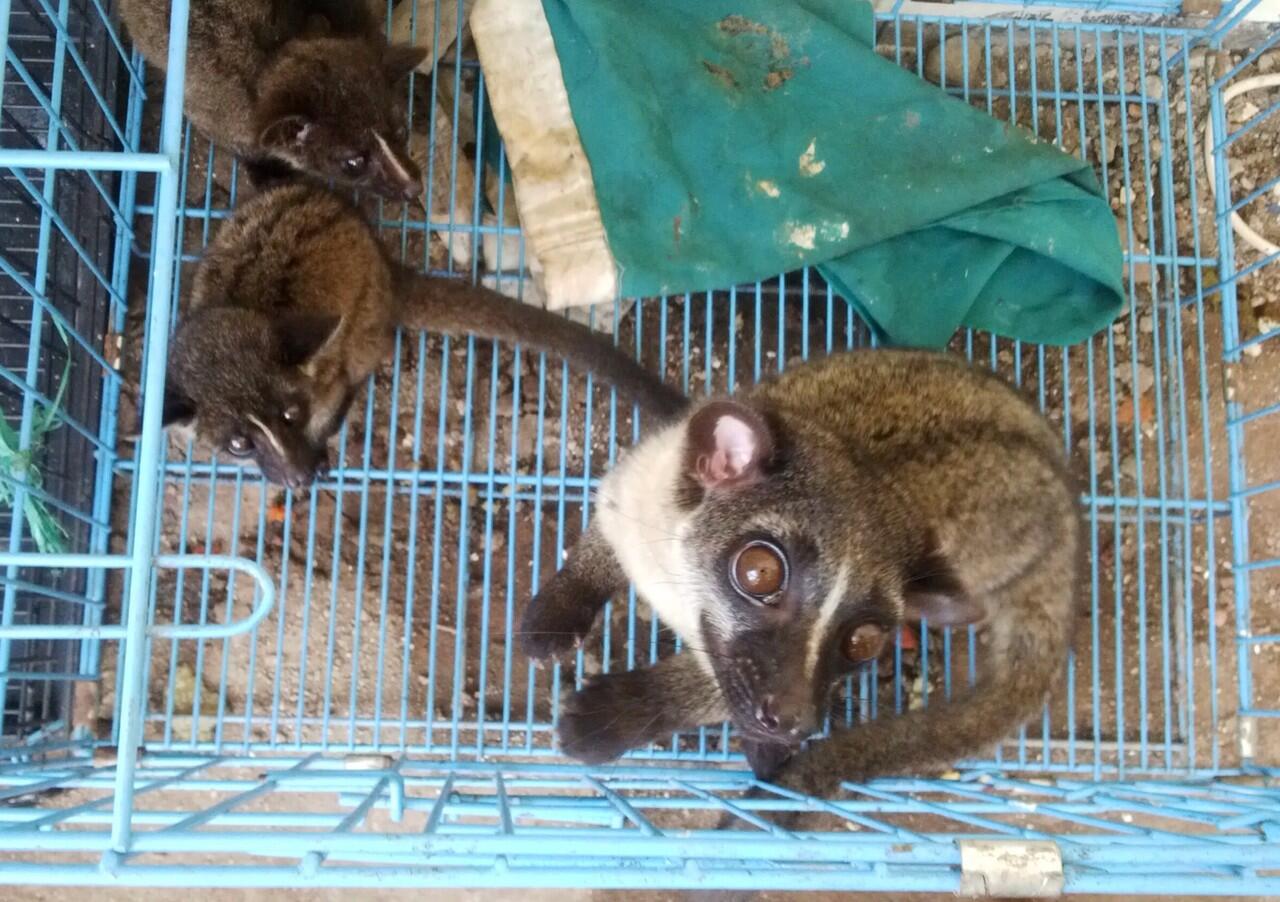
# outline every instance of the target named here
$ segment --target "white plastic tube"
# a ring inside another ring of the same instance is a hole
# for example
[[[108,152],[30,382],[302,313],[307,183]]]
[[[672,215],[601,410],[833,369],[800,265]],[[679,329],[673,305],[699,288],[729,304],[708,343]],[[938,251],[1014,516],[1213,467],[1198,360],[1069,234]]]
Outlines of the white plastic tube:
[[[1231,212],[1230,223],[1233,231],[1248,244],[1265,256],[1270,256],[1280,251],[1280,247],[1269,241],[1249,226],[1237,212]],[[1232,100],[1241,95],[1252,91],[1270,88],[1280,87],[1280,74],[1268,74],[1251,77],[1232,84],[1223,92],[1223,103],[1224,109]],[[1204,155],[1209,185],[1215,199],[1215,207],[1217,199],[1213,145],[1210,120],[1205,123],[1204,136]]]

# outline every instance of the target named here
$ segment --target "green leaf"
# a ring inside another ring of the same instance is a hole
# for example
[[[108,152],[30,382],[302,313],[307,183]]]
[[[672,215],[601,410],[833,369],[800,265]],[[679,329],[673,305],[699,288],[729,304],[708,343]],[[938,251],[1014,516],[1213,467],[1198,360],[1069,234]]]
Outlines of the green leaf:
[[[43,477],[37,461],[45,445],[45,437],[62,424],[62,405],[69,382],[71,358],[68,353],[59,384],[51,403],[34,412],[29,445],[26,449],[20,448],[20,435],[7,420],[0,418],[0,506],[13,509],[20,485],[24,485],[38,489],[43,485]],[[27,492],[22,506],[28,533],[40,553],[59,553],[67,550],[69,534],[43,500]],[[70,348],[68,337],[62,326],[53,322],[65,347]]]

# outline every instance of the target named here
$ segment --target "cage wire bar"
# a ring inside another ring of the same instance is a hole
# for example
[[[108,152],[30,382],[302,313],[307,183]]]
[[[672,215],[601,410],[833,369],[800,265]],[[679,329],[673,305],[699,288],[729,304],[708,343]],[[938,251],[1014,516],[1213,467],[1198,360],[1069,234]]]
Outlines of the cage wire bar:
[[[108,538],[115,390],[120,377],[105,359],[102,333],[123,302],[120,260],[132,231],[131,217],[117,199],[132,196],[93,171],[11,168],[0,171],[0,295],[0,404],[6,427],[0,439],[0,530],[11,556],[41,546],[41,538],[84,552],[104,553]],[[1,14],[4,52],[0,90],[0,152],[22,160],[28,148],[81,165],[94,146],[122,146],[128,139],[112,102],[119,84],[105,36],[112,34],[109,24],[70,5],[22,3],[16,9],[5,3]],[[4,700],[4,740],[65,734],[73,681],[97,674],[97,641],[57,642],[34,630],[25,638],[0,638],[0,695]],[[16,565],[6,565],[1,583],[3,624],[94,624],[102,606],[101,569],[40,567],[19,576]],[[54,512],[55,529],[34,530],[41,509]]]
[[[36,218],[33,261],[17,245],[0,248],[0,278],[30,316],[0,319],[0,403],[22,451],[33,451],[68,364],[72,392],[98,391],[99,405],[68,405],[54,432],[80,437],[89,496],[23,467],[0,473],[12,496],[0,558],[0,688],[98,687],[98,724],[59,716],[0,733],[0,882],[212,886],[558,886],[953,891],[962,884],[964,844],[987,839],[1012,852],[1051,842],[1067,892],[1280,894],[1280,790],[1267,731],[1280,712],[1277,689],[1255,663],[1280,648],[1280,633],[1256,600],[1272,590],[1280,558],[1249,521],[1280,498],[1280,476],[1248,449],[1280,420],[1276,391],[1248,383],[1248,362],[1280,329],[1251,334],[1239,313],[1252,280],[1274,276],[1277,252],[1240,247],[1230,217],[1275,190],[1280,170],[1238,190],[1229,155],[1278,114],[1274,101],[1235,125],[1224,97],[1280,40],[1274,28],[1194,88],[1199,53],[1229,41],[1259,0],[1229,2],[1209,24],[1011,19],[965,2],[940,15],[879,15],[893,58],[963,99],[1087,157],[1118,196],[1130,301],[1117,329],[1065,351],[963,334],[952,347],[1022,385],[1061,426],[1065,450],[1080,457],[1093,558],[1089,624],[1066,677],[1064,699],[992,754],[938,777],[880,779],[832,800],[809,799],[753,781],[722,727],[677,737],[602,768],[566,763],[550,745],[559,692],[595,668],[633,667],[671,649],[631,594],[610,604],[603,631],[572,666],[537,672],[506,643],[517,605],[551,569],[590,515],[592,486],[644,425],[609,392],[561,366],[486,342],[402,334],[391,366],[353,406],[330,476],[306,496],[277,498],[257,475],[167,440],[159,426],[165,355],[184,279],[239,195],[236,166],[182,122],[187,0],[174,0],[164,90],[148,101],[144,69],[101,0],[0,0],[4,190]],[[617,341],[639,354],[656,346],[657,364],[689,392],[729,391],[811,354],[870,343],[868,332],[816,276],[803,271],[717,293],[618,304],[610,321]],[[373,214],[405,261],[430,269],[422,244],[432,233],[494,243],[499,261],[487,274],[472,254],[469,274],[518,291],[527,268],[499,153],[496,201],[459,187],[459,122],[484,119],[483,77],[472,62],[446,63],[436,53],[430,77],[416,76],[409,115],[427,123],[427,215],[379,204]],[[916,661],[899,645],[889,666],[845,687],[834,725],[960,689],[979,650],[971,630],[922,635]],[[128,304],[143,323],[141,428],[136,446],[118,442]],[[56,247],[106,299],[106,323],[69,316]],[[92,196],[113,239],[106,263],[96,259],[63,201]],[[69,530],[65,550],[38,550],[27,509],[33,499]],[[46,76],[14,37],[21,15],[42,22],[52,63]],[[826,813],[827,828],[792,834],[765,818],[778,809]],[[1109,13],[1176,13],[1176,3],[1066,4]],[[19,642],[42,642],[57,664],[20,668],[12,659]],[[101,126],[89,132],[62,103],[73,81]],[[116,61],[120,86],[112,92],[90,62],[94,47]],[[743,828],[712,830],[722,812],[738,814]],[[81,19],[102,24],[92,42],[73,26]],[[1215,165],[1207,181],[1193,164],[1206,150]],[[463,83],[474,85],[475,109],[463,107]],[[156,138],[144,120],[159,103]],[[482,167],[484,129],[471,161]]]

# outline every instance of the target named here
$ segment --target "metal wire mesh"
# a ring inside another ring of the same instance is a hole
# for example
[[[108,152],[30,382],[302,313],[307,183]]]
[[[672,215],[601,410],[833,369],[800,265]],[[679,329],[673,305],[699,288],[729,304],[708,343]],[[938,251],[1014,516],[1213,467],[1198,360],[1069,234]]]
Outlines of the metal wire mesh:
[[[1248,525],[1280,497],[1274,463],[1245,453],[1275,429],[1277,385],[1249,380],[1250,355],[1278,333],[1241,321],[1250,286],[1274,275],[1275,255],[1237,246],[1228,216],[1268,202],[1277,166],[1245,188],[1230,155],[1278,113],[1274,101],[1236,122],[1222,92],[1257,71],[1278,34],[1258,38],[1236,61],[1213,48],[1250,6],[1236,3],[1208,27],[884,15],[880,51],[953,94],[1093,162],[1108,190],[1125,250],[1130,304],[1114,329],[1072,349],[1047,349],[971,333],[956,336],[952,349],[1022,385],[1057,426],[1084,491],[1090,541],[1089,615],[1062,688],[1040,718],[994,752],[939,779],[882,780],[833,802],[742,795],[751,784],[726,728],[673,737],[608,768],[584,769],[559,760],[550,744],[560,693],[587,672],[636,666],[674,647],[631,594],[616,599],[573,667],[536,671],[507,642],[519,609],[590,517],[593,485],[644,426],[606,389],[552,361],[484,341],[402,334],[393,359],[355,402],[327,479],[305,495],[283,495],[245,469],[144,428],[140,445],[117,445],[117,396],[126,377],[154,392],[167,334],[196,260],[247,187],[231,159],[177,121],[173,93],[146,105],[141,67],[112,31],[101,44],[123,69],[121,101],[76,61],[73,20],[105,21],[94,0],[78,10],[35,3],[68,67],[82,73],[100,120],[92,142],[59,118],[36,156],[0,156],[47,222],[32,265],[74,254],[82,283],[105,297],[100,320],[63,323],[77,358],[72,397],[99,390],[103,407],[71,408],[59,434],[79,436],[87,495],[46,488],[66,521],[84,524],[55,586],[80,623],[113,625],[94,634],[32,629],[41,654],[76,647],[83,676],[101,674],[97,740],[25,744],[0,771],[1,842],[18,860],[0,864],[0,880],[140,882],[202,884],[562,885],[955,889],[961,838],[1050,839],[1060,846],[1070,890],[1277,892],[1276,790],[1259,784],[1277,689],[1258,662],[1280,642],[1269,595],[1280,552]],[[602,312],[619,342],[693,394],[732,391],[808,356],[870,342],[854,313],[813,274],[800,272],[704,295],[649,299]],[[490,242],[507,259],[488,274],[471,255],[470,274],[518,290],[526,274],[501,155],[458,140],[466,120],[484,122],[483,77],[472,62],[445,60],[412,86],[411,123],[424,137],[429,214],[370,201],[367,209],[402,260],[430,271],[432,246]],[[838,726],[959,690],[981,651],[972,632],[931,632],[846,689],[831,721]],[[40,410],[60,375],[48,348],[56,319],[33,275],[9,283],[28,313],[0,370],[19,410]],[[112,255],[91,267],[65,213],[33,200],[66,181],[96,202]],[[25,622],[7,600],[54,573],[30,555],[10,520],[0,658]],[[833,815],[827,827],[797,838],[757,813],[800,805]],[[109,332],[126,332],[125,297],[138,315],[139,359],[120,363]],[[496,198],[458,177],[496,158]],[[752,830],[711,832],[716,814],[739,812]],[[39,683],[10,666],[0,677],[27,691]],[[7,73],[24,67],[11,25]],[[64,171],[39,154],[67,149]]]
[[[157,515],[165,524],[163,551],[215,550],[255,558],[276,575],[281,600],[272,625],[238,643],[153,649],[164,692],[154,694],[147,716],[162,747],[215,748],[227,743],[293,749],[419,750],[461,757],[498,753],[548,754],[549,721],[564,672],[545,674],[514,658],[506,637],[516,611],[589,517],[589,489],[638,429],[609,393],[549,363],[474,340],[461,342],[405,335],[390,366],[357,400],[330,477],[307,497],[283,496],[231,461],[205,458],[196,447],[173,450]],[[1216,587],[1187,576],[1194,564],[1214,561],[1219,518],[1229,507],[1209,478],[1198,492],[1191,483],[1211,467],[1211,427],[1201,414],[1216,403],[1207,382],[1216,352],[1203,341],[1203,297],[1179,293],[1218,261],[1194,237],[1187,247],[1156,211],[1173,211],[1172,168],[1195,153],[1191,145],[1152,155],[1180,96],[1192,109],[1190,35],[1159,29],[1007,23],[978,25],[940,19],[928,39],[946,50],[953,35],[982,55],[969,80],[944,87],[1078,151],[1107,146],[1108,110],[1120,109],[1118,147],[1100,169],[1130,199],[1116,206],[1129,252],[1131,290],[1139,297],[1116,332],[1064,352],[966,334],[955,347],[1028,388],[1060,426],[1086,486],[1093,547],[1091,642],[1071,668],[1066,699],[1006,752],[1019,766],[1094,772],[1217,769],[1222,751],[1216,711],[1201,719],[1195,707],[1217,705],[1218,654],[1196,666],[1190,658],[1197,639],[1215,648]],[[723,392],[782,369],[789,360],[865,342],[848,307],[808,272],[712,295],[644,301],[618,319],[619,341],[638,349],[662,345],[656,361],[691,392]],[[195,261],[242,187],[215,149],[188,133],[185,215],[177,223],[184,261]],[[619,599],[601,636],[583,651],[580,666],[630,666],[657,655],[662,639],[634,599]],[[236,586],[206,574],[197,587],[180,575],[157,585],[157,616],[204,622],[239,604]],[[941,692],[972,654],[972,633],[924,637],[920,668],[941,657]],[[729,754],[722,732],[705,732],[640,755],[701,759]],[[386,213],[382,225],[409,263],[425,264],[405,235],[448,225]],[[1143,430],[1124,420],[1140,365],[1153,371]],[[202,675],[191,703],[176,711],[173,697],[189,671]],[[1136,262],[1162,275],[1174,296],[1156,296],[1156,279],[1139,287]],[[872,672],[843,712],[851,720],[857,695],[876,707]],[[1151,235],[1134,235],[1135,206],[1145,203]],[[892,704],[902,706],[907,689],[897,657]],[[1159,94],[1128,73],[1162,72]],[[1049,75],[1033,71],[1045,47],[1058,63]],[[909,63],[910,43],[896,35],[894,54]],[[928,31],[917,23],[911,29],[918,47]],[[481,203],[479,189],[454,207]],[[1196,722],[1210,733],[1197,749]]]
[[[112,449],[103,435],[104,387],[118,378],[105,357],[110,309],[124,300],[109,276],[118,233],[130,228],[117,202],[118,176],[72,171],[6,169],[0,173],[0,408],[16,442],[0,473],[10,504],[0,505],[0,534],[7,552],[43,550],[37,520],[46,515],[62,550],[90,551],[104,548],[106,529],[102,456]],[[0,16],[8,26],[0,127],[0,147],[10,150],[106,151],[119,146],[119,56],[111,49],[112,27],[91,3],[81,2],[54,9],[47,4],[24,3]],[[72,680],[95,673],[96,653],[73,644],[34,637],[15,641],[0,638],[0,695],[4,700],[3,736],[22,738],[35,731],[61,732]],[[4,624],[78,624],[103,601],[84,571],[33,570],[23,574],[10,567],[2,579]],[[46,430],[39,424],[55,410],[61,427]]]

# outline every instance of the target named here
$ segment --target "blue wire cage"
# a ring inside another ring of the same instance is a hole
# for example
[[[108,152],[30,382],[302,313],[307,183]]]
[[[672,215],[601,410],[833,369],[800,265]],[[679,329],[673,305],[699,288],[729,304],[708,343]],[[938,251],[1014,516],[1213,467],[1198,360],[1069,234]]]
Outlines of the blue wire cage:
[[[159,409],[167,342],[191,268],[244,189],[234,163],[187,126],[181,115],[187,0],[174,0],[168,78],[150,77],[102,0],[1,0],[0,403],[6,425],[0,450],[0,697],[0,882],[214,885],[573,886],[1280,894],[1280,790],[1276,789],[1280,548],[1263,524],[1280,511],[1274,450],[1280,414],[1273,322],[1251,306],[1277,272],[1275,245],[1242,237],[1240,225],[1275,212],[1280,161],[1260,173],[1240,167],[1280,119],[1274,80],[1280,35],[1245,22],[1259,0],[1228,2],[1211,18],[1170,20],[1178,4],[1089,2],[1055,20],[1030,7],[1014,18],[966,2],[937,15],[881,14],[879,49],[958,96],[1091,160],[1107,186],[1124,246],[1130,304],[1112,329],[1072,349],[1037,348],[979,334],[958,334],[951,348],[1019,383],[1057,425],[1082,483],[1092,552],[1087,615],[1068,674],[1043,716],[989,754],[937,777],[881,779],[828,801],[775,792],[747,800],[751,778],[726,728],[681,735],[602,768],[560,759],[551,744],[560,690],[593,670],[631,667],[671,648],[633,595],[617,598],[574,666],[535,671],[507,642],[518,610],[591,515],[591,487],[643,425],[606,390],[555,362],[483,341],[401,334],[395,356],[354,405],[327,480],[305,495],[283,496],[250,471],[164,436]],[[618,340],[693,394],[730,391],[809,355],[868,343],[867,331],[814,274],[799,272],[714,293],[621,303],[606,319]],[[461,141],[467,120],[484,124],[482,73],[466,57],[462,25],[435,26],[428,43],[454,48],[415,78],[410,107],[430,190],[426,210],[371,205],[391,249],[424,270],[443,241],[448,265],[485,277],[473,248],[497,247],[499,285],[521,291],[526,260],[490,130]],[[981,643],[961,630],[929,633],[844,690],[835,724],[928,702],[969,680]],[[775,828],[762,814],[798,806],[826,817],[802,835]],[[726,809],[750,825],[732,832],[711,829]]]

